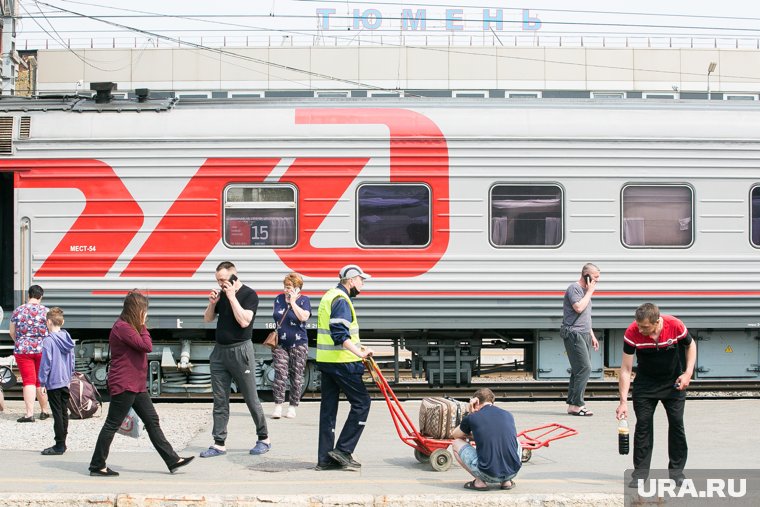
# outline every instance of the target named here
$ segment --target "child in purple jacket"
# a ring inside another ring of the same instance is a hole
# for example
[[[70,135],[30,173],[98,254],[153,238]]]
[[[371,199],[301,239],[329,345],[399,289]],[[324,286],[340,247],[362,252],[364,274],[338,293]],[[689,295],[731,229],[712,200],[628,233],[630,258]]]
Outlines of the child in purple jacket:
[[[69,333],[60,327],[64,324],[63,311],[59,307],[52,307],[46,315],[49,334],[44,339],[39,374],[40,386],[47,391],[48,398],[54,421],[55,445],[45,449],[40,453],[44,455],[62,455],[66,450],[66,441],[68,426],[68,416],[69,384],[75,368],[74,349],[74,343]]]

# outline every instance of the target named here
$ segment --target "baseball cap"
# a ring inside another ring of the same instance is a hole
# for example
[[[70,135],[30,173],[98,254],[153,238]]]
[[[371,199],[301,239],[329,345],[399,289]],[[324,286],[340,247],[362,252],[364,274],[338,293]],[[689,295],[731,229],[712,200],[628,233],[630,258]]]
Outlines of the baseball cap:
[[[357,265],[347,265],[340,269],[339,276],[341,280],[346,279],[352,278],[356,276],[360,276],[364,279],[368,279],[371,278],[371,275],[364,273],[362,269]]]

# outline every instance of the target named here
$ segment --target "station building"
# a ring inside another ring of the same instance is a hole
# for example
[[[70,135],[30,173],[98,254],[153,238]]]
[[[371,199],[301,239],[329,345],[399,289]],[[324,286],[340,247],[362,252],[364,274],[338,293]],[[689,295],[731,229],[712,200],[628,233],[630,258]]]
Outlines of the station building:
[[[23,62],[16,88],[17,95],[71,94],[88,91],[90,82],[117,82],[117,95],[126,97],[136,89],[149,88],[153,97],[164,95],[190,98],[267,97],[475,97],[491,99],[556,98],[757,100],[760,96],[760,48],[746,47],[737,42],[736,47],[654,47],[642,46],[604,47],[593,45],[526,47],[453,45],[449,46],[368,45],[342,46],[290,46],[175,48],[77,48],[26,50],[19,52]]]

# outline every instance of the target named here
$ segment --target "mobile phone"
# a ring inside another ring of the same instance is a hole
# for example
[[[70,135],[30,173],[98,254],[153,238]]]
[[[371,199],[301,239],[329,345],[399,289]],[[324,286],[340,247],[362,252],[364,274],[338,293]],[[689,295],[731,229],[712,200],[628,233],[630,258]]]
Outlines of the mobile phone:
[[[229,277],[228,281],[231,285],[235,283],[234,282],[238,280],[238,277],[234,274],[233,274]]]
[[[592,278],[591,277],[589,274],[585,274],[587,275],[584,275],[585,282],[588,284],[590,283]]]

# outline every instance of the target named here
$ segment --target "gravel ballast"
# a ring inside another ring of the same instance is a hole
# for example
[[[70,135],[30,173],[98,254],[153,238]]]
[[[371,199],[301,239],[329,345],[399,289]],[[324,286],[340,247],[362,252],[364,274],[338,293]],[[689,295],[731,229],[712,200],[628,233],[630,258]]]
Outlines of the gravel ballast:
[[[35,423],[17,423],[17,419],[24,415],[22,400],[5,400],[5,411],[0,412],[0,450],[41,450],[54,444],[53,419],[39,420],[39,404],[35,403]],[[161,428],[174,449],[179,450],[184,449],[193,438],[201,431],[209,431],[212,420],[211,414],[212,404],[208,403],[178,404],[156,403],[155,407],[159,415]],[[68,428],[67,447],[68,451],[82,451],[94,449],[97,437],[105,421],[108,408],[107,401],[101,411],[97,412],[96,416],[88,419],[70,419]],[[136,439],[118,434],[114,438],[111,449],[115,451],[139,452],[154,451],[147,434],[141,426],[140,436]]]

